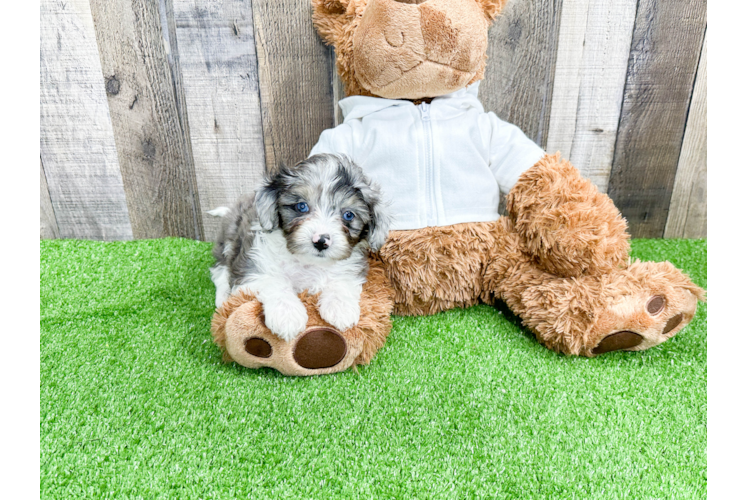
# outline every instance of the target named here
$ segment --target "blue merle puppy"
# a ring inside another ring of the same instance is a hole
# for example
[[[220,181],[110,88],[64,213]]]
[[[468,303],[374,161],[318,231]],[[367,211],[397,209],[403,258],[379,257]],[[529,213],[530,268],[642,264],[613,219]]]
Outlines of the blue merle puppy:
[[[266,178],[256,193],[242,197],[232,208],[222,207],[208,213],[223,217],[222,227],[213,252],[217,262],[211,269],[211,276],[216,288],[216,306],[220,307],[230,294],[242,290],[252,293],[263,305],[266,326],[280,338],[289,341],[305,330],[308,319],[306,310],[297,295],[306,289],[313,294],[319,293],[319,311],[322,318],[342,332],[358,324],[360,313],[360,294],[368,272],[367,252],[376,251],[383,245],[389,232],[390,222],[379,187],[365,176],[362,169],[345,156],[320,154],[309,157],[292,168],[281,166],[276,173]]]

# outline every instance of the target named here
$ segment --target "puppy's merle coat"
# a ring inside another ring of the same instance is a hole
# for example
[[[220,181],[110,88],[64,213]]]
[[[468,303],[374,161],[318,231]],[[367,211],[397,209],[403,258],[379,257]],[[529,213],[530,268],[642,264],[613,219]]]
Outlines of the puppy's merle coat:
[[[213,253],[217,263],[211,269],[211,277],[216,286],[216,306],[220,307],[231,293],[243,289],[254,294],[263,305],[266,326],[275,334],[289,342],[304,330],[308,319],[305,308],[297,296],[303,290],[320,294],[319,311],[322,318],[342,332],[358,323],[360,313],[359,298],[368,270],[366,255],[369,249],[376,251],[384,244],[390,225],[378,186],[369,180],[360,168],[344,156],[321,154],[313,156],[291,168],[281,166],[277,173],[267,178],[256,194],[243,197],[232,209],[222,207],[208,213],[225,217]]]

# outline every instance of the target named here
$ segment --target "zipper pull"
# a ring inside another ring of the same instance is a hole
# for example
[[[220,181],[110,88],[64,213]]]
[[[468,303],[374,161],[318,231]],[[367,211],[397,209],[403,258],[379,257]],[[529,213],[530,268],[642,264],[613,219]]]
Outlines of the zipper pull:
[[[430,120],[430,106],[428,103],[422,102],[419,106],[421,111],[422,117],[423,120],[426,121]]]

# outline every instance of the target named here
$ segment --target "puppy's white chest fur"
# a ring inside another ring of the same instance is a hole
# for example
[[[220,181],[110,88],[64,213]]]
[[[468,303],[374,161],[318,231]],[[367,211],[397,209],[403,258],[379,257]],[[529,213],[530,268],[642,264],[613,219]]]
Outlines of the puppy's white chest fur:
[[[304,329],[308,319],[305,307],[296,295],[305,290],[313,294],[320,293],[319,310],[323,319],[342,331],[357,324],[360,313],[359,300],[367,269],[364,254],[361,249],[355,249],[349,258],[335,261],[309,256],[292,254],[288,251],[282,231],[278,230],[268,233],[258,233],[249,252],[255,269],[242,283],[234,287],[232,293],[243,289],[253,293],[263,305],[266,325],[282,339],[289,341]]]
[[[319,293],[332,284],[341,281],[353,281],[360,285],[364,283],[365,277],[360,275],[365,258],[362,252],[354,251],[348,259],[335,261],[317,257],[291,254],[288,250],[282,231],[278,230],[267,233],[259,233],[251,252],[251,256],[259,272],[267,277],[275,277],[281,282],[291,283],[294,293],[300,293],[305,290],[313,294]],[[251,281],[248,287],[254,292]]]
[[[326,270],[314,265],[290,261],[284,272],[293,285],[293,289],[296,294],[306,290],[313,294],[321,292],[327,285],[330,274]]]

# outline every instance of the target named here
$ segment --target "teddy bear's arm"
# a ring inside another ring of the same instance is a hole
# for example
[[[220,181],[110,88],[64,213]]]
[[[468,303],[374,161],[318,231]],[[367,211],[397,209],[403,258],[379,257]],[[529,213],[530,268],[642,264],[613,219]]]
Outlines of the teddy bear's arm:
[[[487,118],[490,129],[489,160],[489,166],[495,177],[502,193],[508,193],[517,182],[521,174],[536,164],[546,155],[545,151],[525,135],[519,127],[502,120],[493,112],[488,112],[484,118]]]
[[[356,161],[356,157],[353,145],[353,132],[349,124],[343,123],[334,128],[323,131],[318,141],[312,149],[309,156],[322,153],[337,154],[344,154],[348,156],[354,161]]]

